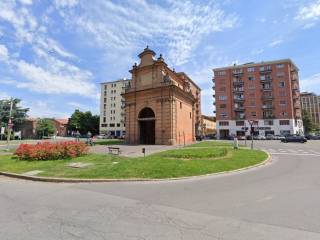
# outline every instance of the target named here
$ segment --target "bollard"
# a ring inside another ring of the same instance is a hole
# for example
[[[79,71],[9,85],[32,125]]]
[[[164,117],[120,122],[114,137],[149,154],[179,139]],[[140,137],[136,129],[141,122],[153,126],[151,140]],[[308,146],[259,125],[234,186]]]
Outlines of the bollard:
[[[238,141],[237,137],[234,137],[234,149],[238,149]]]
[[[145,158],[145,148],[142,148],[142,152],[144,155]]]

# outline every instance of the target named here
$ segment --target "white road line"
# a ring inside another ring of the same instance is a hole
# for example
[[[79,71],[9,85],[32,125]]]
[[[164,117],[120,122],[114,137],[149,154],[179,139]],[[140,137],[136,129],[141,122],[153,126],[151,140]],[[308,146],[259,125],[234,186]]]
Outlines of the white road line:
[[[308,150],[311,152],[315,154],[319,154],[320,156],[320,152],[319,152],[312,150]]]

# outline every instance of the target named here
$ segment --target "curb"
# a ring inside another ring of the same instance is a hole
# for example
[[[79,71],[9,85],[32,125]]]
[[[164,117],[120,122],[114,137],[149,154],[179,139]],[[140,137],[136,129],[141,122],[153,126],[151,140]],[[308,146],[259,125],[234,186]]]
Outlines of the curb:
[[[268,155],[267,159],[260,163],[250,166],[234,170],[226,171],[215,173],[211,173],[202,175],[171,178],[154,179],[142,178],[117,179],[85,179],[63,178],[42,177],[34,176],[30,176],[18,174],[7,172],[1,172],[0,170],[0,175],[8,177],[27,180],[44,182],[65,183],[90,183],[113,182],[152,182],[169,181],[173,181],[193,179],[201,178],[205,177],[216,176],[226,174],[230,174],[247,170],[260,167],[272,162],[271,157],[269,153],[264,151]]]

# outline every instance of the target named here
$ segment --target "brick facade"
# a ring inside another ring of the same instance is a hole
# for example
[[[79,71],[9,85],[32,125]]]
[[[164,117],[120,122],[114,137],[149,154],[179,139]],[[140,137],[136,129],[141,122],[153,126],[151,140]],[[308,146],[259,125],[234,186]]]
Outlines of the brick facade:
[[[125,101],[126,142],[130,144],[161,144],[170,145],[195,142],[196,128],[200,123],[200,93],[201,89],[184,73],[177,73],[168,67],[161,55],[157,60],[154,59],[155,53],[147,47],[139,56],[141,60],[139,65],[135,64],[130,72],[132,73],[132,80],[124,95]]]

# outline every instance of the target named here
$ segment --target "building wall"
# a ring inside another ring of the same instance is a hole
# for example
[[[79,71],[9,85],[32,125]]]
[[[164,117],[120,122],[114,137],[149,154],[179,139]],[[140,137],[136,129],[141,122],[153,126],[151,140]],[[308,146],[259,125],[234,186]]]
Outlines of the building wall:
[[[100,111],[100,134],[103,134],[117,136],[122,136],[125,132],[125,118],[124,105],[125,107],[124,98],[120,95],[125,92],[125,87],[129,84],[130,80],[121,79],[116,81],[103,83],[101,85]]]
[[[320,128],[320,97],[313,93],[309,93],[305,92],[306,93],[301,93],[301,99],[302,109],[308,112],[310,116],[313,123],[318,128]]]
[[[298,70],[291,60],[285,60],[257,63],[251,63],[243,65],[237,65],[229,67],[214,69],[214,84],[216,112],[217,121],[243,121],[254,120],[258,121],[261,127],[269,126],[267,120],[273,121],[276,126],[276,119],[286,119],[295,124],[291,125],[290,129],[292,129],[291,134],[302,133],[303,131],[301,119],[301,111],[299,85]],[[217,125],[217,133],[219,137],[219,130],[228,128],[233,135],[232,126],[232,122],[230,122],[230,127]],[[260,134],[265,134],[261,129]]]
[[[196,115],[195,106],[198,101],[196,98],[200,99],[201,89],[194,84],[185,73],[177,73],[168,68],[161,55],[156,61],[154,58],[155,53],[151,50],[147,48],[138,56],[141,58],[139,65],[134,65],[132,70],[129,71],[132,73],[132,81],[130,87],[126,91],[124,95],[125,99],[126,127],[126,142],[130,144],[140,144],[140,126],[138,117],[141,110],[147,107],[151,108],[155,114],[155,144],[164,144],[169,145],[183,143],[187,144],[195,141],[195,129]],[[195,96],[192,91],[192,88],[197,88],[198,94]],[[201,107],[199,102],[197,108]]]
[[[201,126],[202,130],[201,135],[204,136],[205,136],[209,134],[215,134],[216,132],[216,123],[212,116],[210,117],[202,115],[201,120]]]

